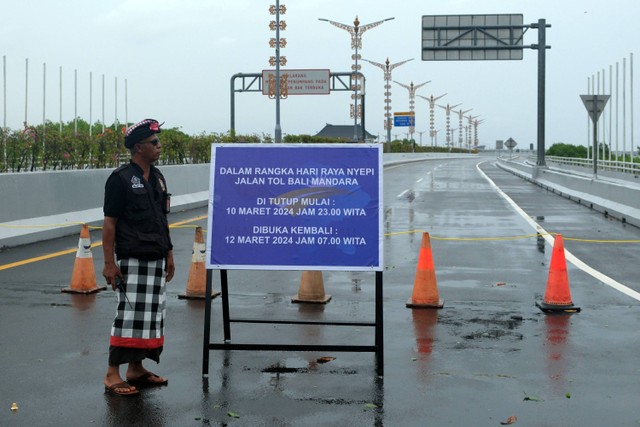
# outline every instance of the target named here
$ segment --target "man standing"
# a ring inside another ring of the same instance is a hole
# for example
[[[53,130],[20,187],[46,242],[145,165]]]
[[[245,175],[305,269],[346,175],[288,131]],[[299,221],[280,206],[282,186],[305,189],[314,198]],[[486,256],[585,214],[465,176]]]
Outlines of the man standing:
[[[103,237],[104,264],[103,275],[106,280],[118,294],[117,312],[111,330],[108,364],[108,369],[104,379],[105,390],[110,393],[123,396],[138,395],[139,391],[135,386],[154,386],[167,384],[168,380],[149,371],[143,367],[142,360],[148,358],[158,363],[163,348],[166,305],[165,295],[166,283],[172,279],[175,269],[167,217],[170,201],[165,178],[153,164],[159,158],[161,147],[157,136],[161,125],[154,119],[146,119],[128,128],[125,134],[125,145],[131,152],[131,162],[118,168],[109,176],[105,186]],[[120,375],[119,365],[127,363],[126,383]]]

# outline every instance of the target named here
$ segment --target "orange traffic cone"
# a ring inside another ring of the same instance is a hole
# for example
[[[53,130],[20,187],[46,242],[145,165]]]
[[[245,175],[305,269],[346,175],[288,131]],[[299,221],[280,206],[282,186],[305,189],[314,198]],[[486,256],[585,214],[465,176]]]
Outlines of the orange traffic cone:
[[[406,303],[406,307],[411,308],[442,308],[444,305],[444,300],[439,298],[436,278],[430,243],[429,234],[424,231],[418,261],[412,296]]]
[[[546,291],[543,302],[536,302],[536,304],[544,313],[554,313],[561,312],[570,313],[579,312],[580,308],[573,305],[570,292],[565,257],[563,240],[562,235],[558,234],[555,238],[551,259]]]
[[[71,282],[69,288],[62,288],[62,292],[70,293],[91,294],[106,289],[106,286],[102,287],[98,287],[96,277],[91,249],[89,229],[87,224],[83,224],[81,230],[77,251],[72,274]]]
[[[331,299],[331,295],[326,295],[323,284],[323,278],[322,271],[303,271],[301,277],[300,285],[298,294],[290,300],[294,303],[307,303],[326,304]]]
[[[190,267],[186,288],[186,293],[177,295],[181,299],[206,299],[206,249],[203,234],[202,227],[196,227],[195,236],[192,254],[192,261]],[[221,293],[216,291],[212,291],[211,298],[217,297]]]

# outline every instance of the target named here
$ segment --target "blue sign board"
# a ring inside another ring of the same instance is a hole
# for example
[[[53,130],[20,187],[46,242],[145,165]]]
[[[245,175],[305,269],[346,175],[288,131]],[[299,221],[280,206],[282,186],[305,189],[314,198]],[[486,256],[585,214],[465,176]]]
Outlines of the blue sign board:
[[[409,126],[415,126],[415,116],[403,115],[398,115],[394,116],[394,126],[396,127]]]
[[[212,144],[207,251],[207,267],[221,269],[247,269],[379,271],[383,270],[382,200],[382,146],[362,144]]]

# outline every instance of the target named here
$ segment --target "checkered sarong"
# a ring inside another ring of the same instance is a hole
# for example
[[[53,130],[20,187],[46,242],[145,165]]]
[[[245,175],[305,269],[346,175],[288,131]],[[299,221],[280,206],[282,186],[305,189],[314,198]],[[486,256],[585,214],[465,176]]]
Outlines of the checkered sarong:
[[[164,267],[164,259],[146,261],[133,258],[120,259],[120,269],[124,276],[126,282],[123,286],[126,291],[126,296],[120,289],[116,289],[118,297],[117,312],[112,326],[110,344],[114,346],[147,349],[152,349],[162,347],[164,340],[164,321],[166,313],[166,285]]]

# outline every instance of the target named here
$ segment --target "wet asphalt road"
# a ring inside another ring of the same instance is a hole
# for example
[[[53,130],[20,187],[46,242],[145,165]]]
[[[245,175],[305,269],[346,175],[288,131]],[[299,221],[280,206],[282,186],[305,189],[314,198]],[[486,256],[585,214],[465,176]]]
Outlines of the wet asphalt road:
[[[3,368],[0,384],[0,425],[12,426],[148,426],[232,425],[241,426],[495,426],[515,414],[518,426],[640,426],[640,410],[636,403],[640,390],[640,370],[636,362],[640,346],[636,337],[640,321],[638,302],[569,264],[568,271],[573,300],[583,311],[569,316],[545,316],[533,304],[545,292],[551,246],[538,244],[531,226],[495,191],[475,167],[482,160],[481,169],[530,216],[548,231],[564,234],[566,249],[602,273],[638,291],[637,271],[640,248],[638,243],[608,243],[571,240],[640,240],[640,230],[617,222],[519,179],[497,168],[490,158],[430,161],[385,168],[385,270],[384,274],[385,376],[377,379],[373,353],[345,353],[210,351],[209,379],[201,379],[204,303],[177,299],[184,292],[193,241],[193,227],[176,228],[172,231],[178,268],[169,290],[166,346],[160,365],[146,364],[149,368],[170,379],[167,387],[143,390],[142,397],[124,399],[103,394],[102,378],[106,369],[109,326],[115,310],[115,297],[111,290],[87,297],[59,293],[71,276],[74,253],[0,271],[0,364]],[[231,312],[242,317],[372,321],[374,312],[374,275],[369,273],[324,272],[324,285],[333,300],[324,306],[291,304],[290,298],[298,291],[300,272],[229,271]],[[364,328],[286,325],[232,325],[233,342],[372,344],[374,332]],[[440,296],[446,300],[443,310],[410,310],[404,306],[412,290],[422,231],[429,231]],[[77,246],[77,238],[72,237],[1,251],[0,265]],[[220,298],[212,302],[212,342],[222,341]],[[170,215],[172,223],[207,214],[205,208]],[[101,246],[93,249],[97,275],[102,269]],[[317,362],[323,356],[336,357],[328,363]],[[204,218],[189,224],[207,227]],[[100,241],[99,232],[92,232],[92,242]],[[218,277],[214,273],[214,288],[220,289]],[[14,401],[20,406],[16,412],[9,409]]]

